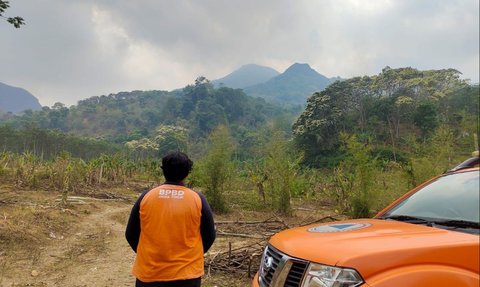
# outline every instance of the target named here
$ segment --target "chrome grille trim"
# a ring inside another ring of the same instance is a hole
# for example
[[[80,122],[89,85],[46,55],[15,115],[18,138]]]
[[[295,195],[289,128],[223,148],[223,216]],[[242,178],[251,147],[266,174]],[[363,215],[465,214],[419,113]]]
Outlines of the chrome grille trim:
[[[285,254],[273,247],[269,245],[265,249],[262,257],[259,275],[259,285],[262,287],[299,287],[303,278],[304,274],[309,262],[307,261],[292,257]]]

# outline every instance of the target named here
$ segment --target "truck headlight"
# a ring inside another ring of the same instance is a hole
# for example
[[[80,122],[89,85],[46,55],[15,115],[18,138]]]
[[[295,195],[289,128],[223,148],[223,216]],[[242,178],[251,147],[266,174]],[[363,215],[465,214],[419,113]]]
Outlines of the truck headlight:
[[[358,272],[352,269],[335,267],[320,264],[310,263],[303,281],[302,287],[355,287],[360,285],[364,282]]]

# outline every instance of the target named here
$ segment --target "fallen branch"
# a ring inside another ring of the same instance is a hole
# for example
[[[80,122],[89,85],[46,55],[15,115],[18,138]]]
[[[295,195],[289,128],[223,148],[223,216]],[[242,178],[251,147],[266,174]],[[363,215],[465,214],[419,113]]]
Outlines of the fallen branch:
[[[229,250],[219,253],[214,254],[211,258],[205,261],[208,268],[208,275],[212,271],[218,271],[230,273],[242,274],[246,274],[250,277],[252,276],[253,270],[258,270],[261,255],[263,246],[259,246],[254,249],[248,248],[243,248],[235,251],[231,248],[231,244],[229,244]]]
[[[309,208],[297,207],[292,208],[295,210],[306,211],[315,211],[315,209]]]
[[[226,236],[248,238],[259,239],[240,247],[233,248],[232,243],[228,241],[228,245],[223,251],[206,254],[205,266],[208,276],[213,272],[224,272],[230,274],[236,274],[249,276],[251,278],[258,268],[265,244],[269,237],[278,232],[284,229],[293,227],[295,225],[289,226],[279,215],[275,215],[267,219],[263,220],[243,221],[239,220],[229,221],[217,221],[216,224],[222,227],[223,230],[217,230],[217,236]],[[330,215],[317,219],[307,218],[309,222],[295,226],[303,226],[329,220],[337,220],[334,216]]]
[[[303,223],[298,226],[304,226],[320,222],[322,222],[327,219],[329,219],[331,221],[338,221],[338,219],[330,215],[323,217],[307,223]]]
[[[280,223],[285,227],[283,228],[289,229],[290,227],[288,224],[277,215],[275,213],[274,217],[275,216],[279,222]]]
[[[240,234],[238,233],[233,233],[225,232],[217,230],[217,235],[229,236],[238,237],[251,238],[258,239],[262,239],[265,238],[257,235]]]
[[[73,196],[69,196],[66,198],[66,202],[70,204],[87,204],[86,200],[87,201],[100,201],[104,202],[109,201],[123,201],[123,199],[119,198],[97,198],[89,197]],[[62,199],[60,195],[59,198],[56,199],[55,202],[62,202]]]
[[[221,252],[216,252],[212,259],[220,255],[221,256],[227,253],[232,252],[236,252],[240,250],[251,249],[263,249],[265,245],[265,240],[263,237],[262,240],[254,242],[254,243],[242,246],[225,251]]]
[[[273,223],[282,223],[282,221],[277,220],[279,219],[273,219],[277,217],[275,216],[274,216],[262,221],[238,221],[240,220],[232,221],[217,221],[214,223],[219,224],[254,224]]]

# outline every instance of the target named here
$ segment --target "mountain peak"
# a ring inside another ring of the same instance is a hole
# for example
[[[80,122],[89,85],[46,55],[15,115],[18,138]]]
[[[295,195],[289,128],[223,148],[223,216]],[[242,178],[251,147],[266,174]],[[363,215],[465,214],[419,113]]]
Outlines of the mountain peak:
[[[260,69],[269,69],[271,68],[255,64],[244,64],[246,65],[242,65],[238,70],[243,70]]]
[[[285,70],[284,74],[296,73],[294,74],[300,73],[304,74],[305,73],[313,73],[311,72],[318,74],[316,71],[311,68],[309,64],[303,63],[295,63]]]
[[[6,112],[19,113],[25,110],[41,110],[42,107],[39,102],[37,98],[30,93],[24,89],[16,87],[10,86],[6,84],[0,82],[0,112]]]
[[[264,83],[249,87],[244,90],[248,95],[256,97],[262,97],[268,99],[273,99],[278,101],[299,104],[304,104],[306,100],[312,93],[322,90],[332,82],[326,77],[320,74],[311,68],[309,64],[295,63],[285,70],[285,72],[275,77]]]
[[[280,74],[279,72],[269,67],[257,65],[258,64],[248,64],[242,66],[238,69],[224,77],[220,79],[212,81],[213,84],[218,85],[224,85],[231,88],[243,88],[264,82]]]

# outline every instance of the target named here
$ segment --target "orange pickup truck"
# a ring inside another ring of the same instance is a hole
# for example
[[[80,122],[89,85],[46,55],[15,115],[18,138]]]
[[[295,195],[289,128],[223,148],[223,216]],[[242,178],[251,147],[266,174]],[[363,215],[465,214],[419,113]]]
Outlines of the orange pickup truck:
[[[372,219],[360,219],[313,225],[286,230],[274,235],[270,240],[263,253],[260,268],[252,282],[252,287],[396,287],[460,287],[465,286],[480,287],[479,267],[480,263],[479,210],[479,159],[477,155],[466,161],[450,171],[432,179],[410,191],[380,212]]]

